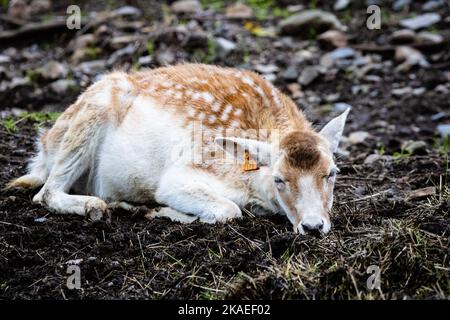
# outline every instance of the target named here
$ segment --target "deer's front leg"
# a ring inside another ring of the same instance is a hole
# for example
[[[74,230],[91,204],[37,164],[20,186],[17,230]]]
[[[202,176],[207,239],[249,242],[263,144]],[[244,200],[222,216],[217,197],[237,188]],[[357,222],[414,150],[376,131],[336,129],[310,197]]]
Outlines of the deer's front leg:
[[[201,221],[209,223],[222,222],[235,218],[241,217],[242,213],[238,205],[222,196],[208,185],[203,174],[192,169],[180,168],[174,168],[167,171],[163,176],[155,195],[157,202],[164,204],[182,213],[191,214],[199,217]]]

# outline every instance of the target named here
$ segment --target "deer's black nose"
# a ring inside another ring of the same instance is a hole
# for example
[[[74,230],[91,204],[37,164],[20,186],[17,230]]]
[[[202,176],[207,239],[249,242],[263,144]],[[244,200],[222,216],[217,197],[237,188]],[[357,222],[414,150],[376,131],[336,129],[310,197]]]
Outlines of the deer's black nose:
[[[318,223],[314,224],[306,223],[308,222],[304,222],[303,221],[302,226],[305,232],[308,232],[321,231],[324,225],[323,222]]]

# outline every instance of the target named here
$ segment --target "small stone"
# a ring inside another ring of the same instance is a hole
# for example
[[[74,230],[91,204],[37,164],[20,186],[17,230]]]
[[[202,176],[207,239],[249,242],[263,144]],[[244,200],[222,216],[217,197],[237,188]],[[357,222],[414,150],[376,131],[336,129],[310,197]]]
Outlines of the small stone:
[[[310,84],[318,77],[320,73],[317,67],[311,66],[306,66],[302,71],[299,77],[298,81],[301,85],[306,86]]]
[[[11,59],[12,61],[11,57],[10,57],[6,55],[0,54],[0,64],[6,64],[11,63]]]
[[[416,35],[415,31],[408,29],[402,29],[393,32],[390,38],[390,43],[401,44],[410,43],[414,42]]]
[[[445,1],[443,0],[431,0],[429,1],[428,1],[422,5],[422,10],[425,11],[432,11],[437,10],[437,9],[445,4]]]
[[[126,56],[131,56],[134,52],[135,54],[136,49],[134,45],[130,44],[124,48],[118,50],[112,53],[107,62],[108,65],[114,65],[121,59]]]
[[[336,151],[335,155],[340,158],[344,159],[348,159],[350,155],[350,151],[343,149],[339,147]]]
[[[137,17],[142,15],[142,11],[139,9],[135,7],[131,6],[123,6],[117,9],[116,9],[111,13],[113,17],[121,17],[125,16],[132,17]]]
[[[443,43],[444,39],[444,38],[442,35],[423,31],[424,32],[419,32],[416,37],[416,42],[420,44],[424,44],[428,43],[437,44]]]
[[[341,95],[338,93],[334,93],[330,94],[327,94],[324,98],[325,101],[330,103],[334,103],[334,102],[338,101]]]
[[[382,81],[382,77],[377,75],[368,75],[364,76],[363,80],[367,82],[378,83]]]
[[[291,5],[288,5],[287,8],[288,12],[293,13],[295,13],[303,10],[304,9],[304,5],[302,4],[295,4]]]
[[[353,132],[349,135],[348,140],[351,144],[358,144],[364,142],[370,135],[368,132],[364,131],[357,131]]]
[[[412,94],[413,89],[410,87],[404,87],[400,88],[396,88],[391,90],[392,95],[394,96],[401,97],[405,95]]]
[[[426,153],[426,149],[427,145],[426,142],[422,141],[413,141],[409,140],[411,141],[407,141],[402,144],[402,149],[403,149],[409,153],[412,154],[422,154]]]
[[[262,77],[266,80],[273,83],[274,82],[276,81],[277,77],[275,74],[271,73],[266,73],[268,74],[263,74]]]
[[[352,108],[352,106],[346,103],[340,102],[334,104],[333,111],[338,112],[336,113],[341,113],[347,110]]]
[[[348,42],[348,38],[343,32],[336,30],[329,30],[319,35],[318,40],[321,43],[325,44],[329,44],[335,48],[347,46]]]
[[[61,95],[67,92],[69,89],[78,87],[77,86],[77,82],[76,84],[75,80],[69,79],[60,79],[56,81],[51,83],[50,86],[51,90],[55,93],[59,95]]]
[[[396,61],[405,61],[397,67],[397,71],[408,71],[414,66],[418,65],[424,67],[428,67],[429,65],[428,61],[424,57],[421,52],[413,48],[406,46],[400,46],[396,48],[395,55]]]
[[[449,90],[447,86],[443,84],[438,84],[440,85],[436,86],[434,90],[439,93],[446,94],[450,93],[449,92]]]
[[[253,12],[252,8],[242,3],[238,2],[237,2],[225,8],[227,9],[225,14],[227,18],[238,19],[247,19],[252,17],[253,16]]]
[[[173,52],[172,51],[164,50],[165,51],[160,51],[156,54],[155,58],[157,62],[161,65],[167,65],[171,64],[175,62],[175,56]]]
[[[384,163],[389,162],[392,160],[392,156],[386,155],[374,154],[370,154],[369,157],[368,155],[364,161],[364,164],[368,165],[372,165],[377,162],[382,162]]]
[[[301,90],[301,86],[297,83],[292,83],[288,85],[287,86],[287,87],[290,92],[292,96],[292,98],[296,99],[298,98],[302,98],[304,95],[303,91]]]
[[[284,19],[280,22],[278,26],[281,34],[304,36],[307,34],[304,30],[310,28],[319,31],[323,31],[331,29],[335,29],[345,31],[346,27],[342,24],[336,16],[331,13],[320,10],[308,10],[302,11],[289,17]]]
[[[42,76],[47,79],[57,79],[65,77],[68,73],[68,68],[63,64],[59,62],[55,61],[50,61],[43,67],[39,70]]]
[[[432,196],[436,194],[436,187],[426,187],[424,188],[419,189],[409,192],[409,193],[407,197],[407,200],[411,200],[424,198]]]
[[[127,36],[122,36],[114,37],[110,40],[110,44],[113,48],[118,49],[119,49],[129,44],[138,42],[139,41],[143,38],[137,35],[125,35]]]
[[[203,10],[201,3],[197,0],[178,0],[180,1],[175,1],[171,6],[172,13],[173,12],[177,14],[193,14],[199,12]]]
[[[92,75],[102,73],[105,69],[106,65],[106,61],[104,60],[94,60],[90,61],[84,62],[76,66],[74,69],[81,72],[85,74]]]
[[[347,47],[343,47],[345,48],[338,48],[332,51],[331,54],[332,58],[335,60],[347,58],[352,57],[356,54],[355,53],[354,49]]]
[[[13,77],[13,79],[9,82],[8,87],[10,89],[14,89],[20,87],[25,86],[29,84],[29,79],[24,77]]]
[[[50,0],[32,0],[29,6],[30,14],[34,14],[33,15],[45,13],[51,10],[52,5]]]
[[[95,30],[94,34],[92,34],[90,35],[94,37],[91,39],[99,39],[109,35],[111,30],[109,29],[107,25],[103,24],[102,24]],[[124,22],[128,27],[130,23],[128,20],[127,22]]]
[[[237,48],[237,45],[233,42],[227,39],[220,37],[219,37],[215,39],[216,43],[216,48],[218,53],[219,58],[225,58]]]
[[[289,81],[294,81],[299,77],[299,73],[297,67],[293,65],[290,65],[286,70],[281,73],[281,76],[284,80]]]
[[[138,62],[139,66],[143,67],[147,67],[150,66],[153,61],[153,57],[148,55],[147,56],[143,56],[139,57]]]
[[[426,28],[440,21],[441,20],[441,16],[439,14],[435,13],[427,13],[412,18],[401,20],[400,22],[400,26],[415,30],[419,29]]]
[[[341,47],[343,48],[338,48],[324,55],[320,58],[320,64],[325,67],[329,68],[337,64],[339,64],[340,60],[344,60],[346,59],[353,58],[355,54],[355,50],[349,47]]]
[[[395,11],[400,11],[402,10],[411,4],[411,0],[397,0],[393,3],[392,8]]]
[[[442,119],[442,118],[446,117],[446,113],[444,112],[439,112],[437,113],[432,116],[431,115],[431,120],[433,121],[437,121]]]
[[[88,34],[84,34],[74,39],[70,46],[74,48],[74,49],[85,48],[89,46],[94,44],[96,42],[96,38],[94,34],[90,33]]]
[[[443,137],[445,137],[450,136],[450,124],[440,124],[442,125],[438,125],[437,128],[438,133]]]
[[[424,94],[426,92],[426,88],[424,87],[417,87],[419,88],[415,88],[412,90],[412,94],[416,96],[420,96]]]
[[[345,10],[343,9],[347,8],[351,1],[349,0],[337,0],[332,8],[336,11]]]
[[[11,0],[9,3],[7,13],[8,17],[15,19],[27,20],[30,16],[30,9],[25,0]]]
[[[314,54],[311,51],[307,50],[300,50],[295,53],[295,61],[299,63],[304,62],[306,62],[314,58]]]
[[[255,70],[263,74],[275,73],[279,71],[279,67],[275,66],[277,65],[270,64],[268,65],[258,64],[255,66]]]

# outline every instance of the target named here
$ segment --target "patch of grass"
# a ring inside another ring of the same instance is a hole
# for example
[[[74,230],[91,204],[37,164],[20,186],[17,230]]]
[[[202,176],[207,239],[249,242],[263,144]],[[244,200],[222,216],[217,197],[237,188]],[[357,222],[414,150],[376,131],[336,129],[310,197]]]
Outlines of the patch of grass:
[[[450,151],[450,139],[447,135],[446,137],[434,140],[434,147],[441,156],[447,156],[448,158],[448,154]]]
[[[347,9],[348,10],[343,11],[340,16],[340,20],[345,23],[347,23],[351,21],[352,17],[352,15],[351,10]]]
[[[7,288],[8,286],[7,282],[5,281],[3,282],[1,282],[0,285],[0,289],[3,290]]]
[[[28,69],[26,72],[25,76],[30,83],[37,83],[39,80],[41,76],[41,74],[39,70],[35,69]]]
[[[18,126],[17,128],[16,121],[12,118],[7,118],[9,119],[4,119],[2,123],[4,127],[7,131],[9,133],[14,133],[18,131]]]
[[[153,41],[149,40],[146,45],[146,47],[148,55],[153,55],[154,53],[154,45]]]
[[[0,0],[0,7],[2,7],[7,8],[9,5],[9,0]]]
[[[215,11],[223,11],[224,7],[224,2],[221,0],[201,0],[201,5],[202,3],[203,8],[207,8],[211,9]]]
[[[208,255],[210,260],[219,259],[223,258],[223,256],[219,253],[216,252],[210,248],[208,248]]]
[[[317,0],[311,0],[309,3],[309,8],[312,9],[316,9],[318,5],[317,2]]]
[[[308,39],[313,40],[315,40],[318,34],[317,30],[313,28],[309,28],[308,31]]]
[[[171,17],[171,13],[170,8],[166,3],[162,3],[161,5],[162,19],[165,25],[170,24],[172,19]]]
[[[432,25],[434,26],[430,26],[427,31],[431,33],[438,34],[440,34],[440,31],[436,26]]]
[[[49,22],[54,20],[54,15],[50,13],[46,14],[45,14],[41,16],[42,21],[45,22]]]
[[[449,136],[445,136],[444,138],[436,139],[434,142],[434,147],[437,151],[439,155],[439,156],[445,159],[445,175],[443,181],[446,188],[447,193],[447,198],[450,198],[449,191],[448,186],[447,188],[448,182],[449,162],[450,144],[450,140]],[[439,188],[442,193],[442,186],[439,186]]]
[[[102,50],[100,48],[92,46],[90,46],[85,49],[86,55],[88,58],[93,59],[97,58],[101,53]]]
[[[388,13],[383,10],[381,10],[381,23],[382,27],[384,25],[390,25],[391,21],[391,17]]]
[[[117,8],[119,5],[117,0],[107,0],[106,3],[106,8],[110,10]]]
[[[394,160],[399,161],[403,159],[406,159],[410,157],[411,155],[412,154],[408,151],[402,148],[399,152],[394,152],[393,155]]]
[[[377,153],[382,156],[383,155],[384,155],[386,151],[385,152],[385,148],[384,143],[383,145],[382,143],[378,145]]]
[[[290,14],[288,10],[284,8],[281,8],[276,5],[276,1],[272,0],[247,0],[243,2],[251,7],[254,13],[255,17],[259,20],[264,20],[268,18],[272,15],[276,17],[288,17]]]
[[[196,49],[192,54],[193,60],[197,62],[208,63],[213,63],[215,60],[217,56],[217,49],[215,41],[213,37],[209,35],[207,42],[207,47],[205,52],[205,49]]]
[[[291,15],[291,14],[287,9],[278,7],[274,7],[273,10],[273,15],[277,17],[285,18]]]
[[[38,123],[36,124],[41,124],[49,122],[54,122],[59,117],[60,113],[58,112],[23,112],[20,116],[20,118],[25,118],[29,119],[33,122]]]
[[[273,2],[269,0],[246,0],[247,4],[251,7],[255,16],[258,20],[264,20],[268,18],[270,14],[270,8],[273,4]]]
[[[2,124],[8,133],[15,133],[19,131],[17,124],[25,120],[29,120],[35,124],[35,128],[37,129],[45,125],[51,124],[56,121],[60,114],[59,112],[22,112],[18,117],[14,118],[9,118],[2,120]]]

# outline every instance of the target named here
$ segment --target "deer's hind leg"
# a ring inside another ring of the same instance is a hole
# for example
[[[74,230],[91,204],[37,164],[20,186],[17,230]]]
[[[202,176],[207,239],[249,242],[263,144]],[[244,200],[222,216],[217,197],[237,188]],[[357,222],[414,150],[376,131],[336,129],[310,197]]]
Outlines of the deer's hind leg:
[[[95,220],[102,218],[104,215],[109,213],[106,203],[98,197],[82,195],[70,195],[69,191],[80,177],[85,174],[94,179],[94,172],[96,155],[99,145],[101,144],[106,120],[96,107],[91,105],[82,103],[77,113],[73,115],[67,130],[63,136],[58,149],[55,153],[53,165],[46,181],[39,193],[32,200],[47,207],[52,211],[63,214],[75,214],[89,217]]]

